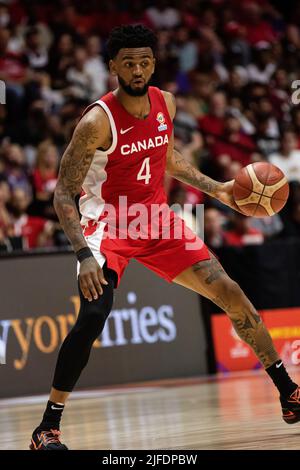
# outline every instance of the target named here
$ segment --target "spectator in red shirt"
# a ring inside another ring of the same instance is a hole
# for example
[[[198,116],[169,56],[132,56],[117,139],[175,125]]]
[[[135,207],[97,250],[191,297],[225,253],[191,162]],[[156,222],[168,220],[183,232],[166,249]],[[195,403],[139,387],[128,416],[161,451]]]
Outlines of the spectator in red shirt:
[[[212,96],[210,102],[210,110],[208,114],[203,117],[199,119],[199,125],[200,129],[206,137],[207,145],[212,145],[215,141],[216,138],[222,135],[224,131],[225,117],[227,105],[226,95],[222,92],[215,92]]]
[[[238,169],[247,165],[252,161],[252,155],[256,150],[256,146],[253,140],[248,136],[242,132],[239,120],[230,114],[228,114],[225,119],[224,124],[224,130],[221,136],[219,136],[211,147],[211,153],[217,164],[221,172],[220,177],[226,179],[228,167],[232,165],[233,161],[239,164],[234,166]]]
[[[43,200],[47,200],[53,193],[56,185],[57,179],[58,157],[58,153],[56,147],[48,141],[44,141],[38,147],[36,167],[33,172],[33,180],[37,198]]]
[[[22,242],[22,250],[30,249],[38,247],[52,246],[53,244],[52,238],[56,224],[43,218],[28,215],[26,212],[30,203],[30,196],[21,188],[17,188],[12,192],[12,196],[9,207],[12,217],[13,233],[14,237],[20,237]]]
[[[64,22],[70,29],[74,29],[79,35],[89,34],[96,25],[95,18],[93,14],[82,15],[78,14],[75,6],[70,4],[66,5],[63,11],[63,18]]]
[[[0,28],[0,78],[10,84],[18,84],[22,85],[26,81],[27,77],[27,60],[25,55],[19,54],[8,50],[8,45],[11,34],[9,29],[5,28]]]
[[[261,41],[266,41],[271,43],[276,40],[276,34],[271,25],[270,22],[267,22],[262,19],[262,13],[261,8],[256,2],[246,3],[241,7],[243,8],[244,26],[246,30],[246,39],[252,46]]]
[[[263,233],[259,230],[250,227],[250,218],[243,215],[235,211],[232,215],[232,228],[229,230],[224,232],[224,240],[226,245],[236,246],[241,247],[246,245],[261,244],[264,242],[264,237]]]
[[[58,162],[58,153],[56,148],[50,141],[43,141],[38,148],[36,166],[32,174],[32,178],[35,202],[34,203],[34,208],[35,215],[43,216],[47,218],[54,216],[54,213],[52,203],[55,187],[57,182]]]

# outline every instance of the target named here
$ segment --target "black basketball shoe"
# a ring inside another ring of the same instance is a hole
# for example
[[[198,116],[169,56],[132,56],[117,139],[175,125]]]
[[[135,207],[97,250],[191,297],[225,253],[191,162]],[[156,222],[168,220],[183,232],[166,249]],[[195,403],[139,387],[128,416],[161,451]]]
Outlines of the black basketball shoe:
[[[31,443],[29,447],[31,450],[68,450],[67,446],[60,442],[60,438],[61,432],[58,430],[52,429],[43,431],[37,428],[32,435]]]
[[[300,387],[298,386],[296,390],[287,398],[280,397],[280,400],[282,408],[282,417],[285,422],[289,424],[293,424],[299,421],[300,421]]]

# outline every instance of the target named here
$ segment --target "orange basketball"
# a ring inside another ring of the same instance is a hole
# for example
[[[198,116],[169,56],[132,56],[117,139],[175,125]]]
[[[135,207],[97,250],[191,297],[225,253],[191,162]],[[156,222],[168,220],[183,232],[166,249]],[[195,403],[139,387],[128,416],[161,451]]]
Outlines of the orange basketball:
[[[272,164],[265,162],[256,162],[245,167],[239,172],[235,178],[233,189],[234,200],[244,215],[258,217],[272,216],[283,208],[288,198],[289,192],[289,185],[284,174],[279,168]]]

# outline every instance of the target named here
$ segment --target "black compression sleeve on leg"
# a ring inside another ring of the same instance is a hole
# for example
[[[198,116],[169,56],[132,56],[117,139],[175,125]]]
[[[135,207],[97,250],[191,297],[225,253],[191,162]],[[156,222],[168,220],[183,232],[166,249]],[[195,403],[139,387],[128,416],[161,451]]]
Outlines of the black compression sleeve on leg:
[[[104,267],[104,275],[109,285],[102,285],[103,293],[98,299],[90,302],[83,297],[80,287],[79,290],[81,304],[79,314],[76,323],[65,339],[60,349],[54,374],[53,385],[55,389],[68,392],[72,391],[83,369],[86,365],[88,361],[92,345],[104,328],[105,322],[111,310],[113,302],[113,289],[115,285],[115,272]]]

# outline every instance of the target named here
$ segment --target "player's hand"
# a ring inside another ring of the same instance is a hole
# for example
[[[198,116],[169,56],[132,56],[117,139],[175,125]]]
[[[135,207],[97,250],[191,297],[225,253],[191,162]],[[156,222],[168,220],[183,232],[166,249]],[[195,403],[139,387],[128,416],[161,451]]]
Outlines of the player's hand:
[[[89,301],[96,300],[99,296],[103,294],[102,284],[104,285],[108,285],[108,283],[105,279],[103,271],[98,263],[94,257],[90,257],[85,259],[80,263],[79,280],[81,290],[85,298]]]
[[[234,180],[229,181],[221,184],[218,193],[216,194],[216,198],[224,204],[230,207],[240,213],[243,213],[235,202],[233,196],[233,190]]]

